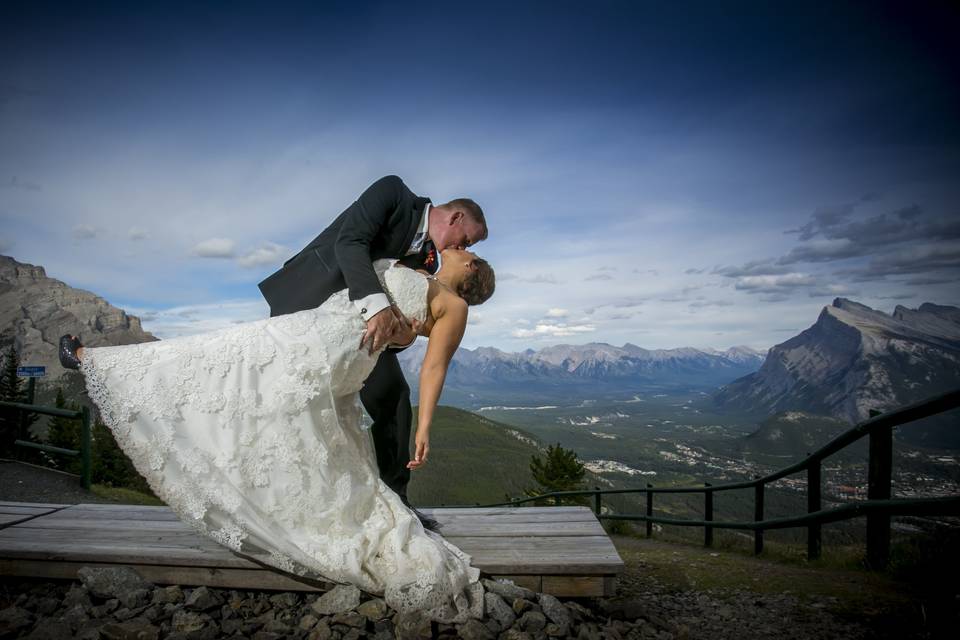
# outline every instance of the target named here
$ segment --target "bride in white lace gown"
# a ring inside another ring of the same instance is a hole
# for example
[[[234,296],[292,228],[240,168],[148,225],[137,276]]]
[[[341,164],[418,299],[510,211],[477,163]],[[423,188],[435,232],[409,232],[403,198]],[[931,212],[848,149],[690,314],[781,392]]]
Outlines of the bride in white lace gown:
[[[388,604],[399,611],[422,610],[438,621],[457,622],[482,615],[483,591],[469,557],[437,534],[424,529],[416,517],[380,479],[370,432],[362,428],[358,392],[379,356],[358,348],[365,324],[343,290],[333,295],[321,307],[200,335],[127,346],[80,349],[81,367],[90,396],[125,452],[153,489],[185,522],[229,548],[293,574],[351,584],[384,597]],[[486,270],[490,294],[494,276],[486,263],[467,251],[447,250],[436,279],[385,260],[374,265],[386,291],[404,315],[421,323],[420,333],[431,337],[423,370],[414,466],[423,462],[429,447],[429,428],[446,369],[466,326],[466,301],[455,293],[481,268]]]

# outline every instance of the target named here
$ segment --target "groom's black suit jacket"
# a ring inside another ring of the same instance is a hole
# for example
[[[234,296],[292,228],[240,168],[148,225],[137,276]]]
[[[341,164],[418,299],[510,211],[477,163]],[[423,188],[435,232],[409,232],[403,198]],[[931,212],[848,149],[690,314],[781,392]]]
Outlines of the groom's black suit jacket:
[[[372,261],[383,258],[401,258],[406,254],[418,229],[425,206],[431,200],[412,193],[398,176],[391,175],[379,179],[368,188],[318,236],[296,255],[284,263],[283,267],[260,283],[259,288],[270,306],[272,317],[317,307],[335,292],[347,288],[351,301],[384,291],[372,266]]]

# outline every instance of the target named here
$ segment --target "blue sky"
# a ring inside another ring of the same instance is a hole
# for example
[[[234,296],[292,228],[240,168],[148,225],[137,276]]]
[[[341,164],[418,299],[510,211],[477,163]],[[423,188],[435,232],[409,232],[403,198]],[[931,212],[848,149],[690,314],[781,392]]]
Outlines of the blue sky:
[[[889,312],[896,305],[959,304],[960,57],[952,38],[960,21],[949,3],[831,3],[816,7],[780,3],[498,2],[451,8],[448,3],[80,3],[6,2],[0,16],[0,253],[46,267],[48,274],[142,316],[146,328],[165,338],[266,316],[256,284],[319,232],[374,179],[393,172],[436,202],[469,195],[485,207],[491,238],[476,248],[498,270],[498,294],[474,313],[464,345],[517,350],[562,342],[630,342],[646,347],[770,347],[806,328],[835,296],[845,296]]]

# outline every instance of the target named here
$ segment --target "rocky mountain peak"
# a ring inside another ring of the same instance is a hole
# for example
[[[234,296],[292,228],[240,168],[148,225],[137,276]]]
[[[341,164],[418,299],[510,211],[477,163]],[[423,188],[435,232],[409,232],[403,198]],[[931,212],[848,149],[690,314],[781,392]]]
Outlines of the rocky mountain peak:
[[[19,262],[8,256],[0,256],[0,283],[9,284],[35,282],[47,279],[45,271],[43,267]]]
[[[868,417],[870,410],[886,411],[960,387],[960,308],[925,303],[915,311],[898,305],[892,316],[845,298],[838,298],[822,310],[814,325],[773,348],[759,371],[726,385],[715,397],[718,404],[741,410],[772,413],[782,411],[807,411],[858,422]]]
[[[154,336],[143,330],[139,318],[130,315],[90,292],[74,288],[59,280],[48,277],[43,267],[19,262],[8,256],[0,256],[0,346],[5,350],[11,344],[16,346],[23,364],[47,366],[46,383],[55,380],[65,373],[59,364],[56,354],[58,338],[65,333],[79,334],[86,345],[92,347],[136,343],[157,340]]]

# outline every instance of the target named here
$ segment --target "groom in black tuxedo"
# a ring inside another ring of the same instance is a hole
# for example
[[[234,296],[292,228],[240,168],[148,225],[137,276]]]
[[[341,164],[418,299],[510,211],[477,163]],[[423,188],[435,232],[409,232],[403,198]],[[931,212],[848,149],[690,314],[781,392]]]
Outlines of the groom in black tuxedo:
[[[367,325],[360,347],[375,351],[401,335],[412,343],[410,324],[389,301],[374,271],[373,260],[395,257],[408,266],[434,272],[439,269],[440,253],[447,248],[465,248],[488,237],[483,211],[473,200],[462,198],[434,207],[429,199],[413,194],[398,176],[385,176],[371,185],[315,239],[259,285],[273,316],[286,314],[317,307],[335,292],[345,288]],[[360,393],[362,403],[373,420],[371,429],[381,478],[409,506],[407,497],[409,450],[412,415],[410,392],[397,358],[398,349],[383,352]],[[426,527],[435,528],[436,522],[416,512]]]

